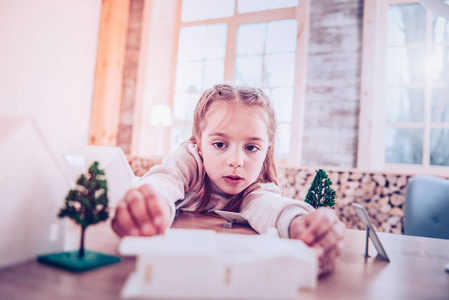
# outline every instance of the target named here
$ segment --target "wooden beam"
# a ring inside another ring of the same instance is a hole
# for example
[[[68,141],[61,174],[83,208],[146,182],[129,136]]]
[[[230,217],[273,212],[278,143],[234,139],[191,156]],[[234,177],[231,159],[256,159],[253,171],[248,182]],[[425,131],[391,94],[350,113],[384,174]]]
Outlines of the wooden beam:
[[[102,4],[96,66],[93,97],[92,101],[89,137],[89,145],[117,146],[117,140],[120,110],[122,82],[126,42],[126,37],[130,4],[129,0],[103,0]]]
[[[298,23],[297,34],[296,59],[295,69],[294,96],[292,111],[295,114],[292,116],[291,131],[291,139],[289,152],[286,163],[291,166],[300,166],[301,164],[304,132],[304,115],[306,104],[306,84],[309,41],[310,23],[310,14],[311,0],[300,0],[296,8],[296,13],[295,17]]]

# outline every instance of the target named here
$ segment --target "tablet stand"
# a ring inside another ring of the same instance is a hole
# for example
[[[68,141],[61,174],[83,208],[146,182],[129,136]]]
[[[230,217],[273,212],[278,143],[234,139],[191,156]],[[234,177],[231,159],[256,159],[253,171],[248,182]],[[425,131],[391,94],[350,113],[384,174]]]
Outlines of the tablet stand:
[[[223,222],[223,227],[227,229],[232,229],[232,227],[233,223],[237,223],[235,222],[238,220],[234,219],[228,222],[224,223]]]
[[[368,226],[366,229],[366,239],[365,250],[365,254],[363,256],[366,258],[370,257],[369,253],[368,255],[369,243],[369,237],[370,229]]]

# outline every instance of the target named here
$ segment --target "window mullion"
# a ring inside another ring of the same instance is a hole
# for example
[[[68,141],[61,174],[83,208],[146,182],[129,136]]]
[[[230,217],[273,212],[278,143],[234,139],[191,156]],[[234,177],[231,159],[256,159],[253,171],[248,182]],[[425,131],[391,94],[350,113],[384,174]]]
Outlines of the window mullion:
[[[424,111],[424,115],[423,118],[424,122],[423,135],[423,166],[430,166],[430,147],[431,125],[431,94],[432,80],[429,72],[426,72],[425,81]],[[426,51],[425,64],[427,65],[431,56],[432,34],[432,18],[431,14],[427,10],[426,15]]]
[[[224,80],[228,82],[234,82],[235,64],[236,50],[237,28],[237,24],[232,18],[227,24],[228,27],[227,32],[226,50],[225,59],[225,63]]]
[[[296,57],[295,68],[293,92],[293,102],[292,113],[295,113],[291,120],[291,126],[290,147],[287,158],[287,163],[292,166],[300,166],[302,157],[302,148],[304,124],[304,114],[305,108],[306,86],[307,58],[308,52],[310,21],[310,0],[300,0],[298,6],[296,7],[295,18],[297,21],[297,39],[295,57]]]

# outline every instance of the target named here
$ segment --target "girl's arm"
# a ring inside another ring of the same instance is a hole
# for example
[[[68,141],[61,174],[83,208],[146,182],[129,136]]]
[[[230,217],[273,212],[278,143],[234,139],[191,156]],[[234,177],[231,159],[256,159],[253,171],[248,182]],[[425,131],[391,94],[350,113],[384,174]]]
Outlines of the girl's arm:
[[[204,178],[203,168],[198,165],[202,163],[195,147],[190,144],[186,144],[178,151],[166,157],[163,161],[161,165],[154,166],[148,173],[144,175],[135,188],[130,189],[122,200],[118,203],[116,212],[111,224],[112,228],[119,236],[130,235],[141,235],[150,236],[162,233],[170,226],[173,221],[175,212],[174,204],[177,200],[184,199],[186,190],[195,190],[199,189]]]
[[[288,238],[288,230],[291,222],[296,216],[305,214],[314,211],[313,207],[303,201],[296,200],[286,197],[282,197],[278,186],[273,183],[258,183],[251,187],[250,186],[251,191],[244,198],[240,207],[240,213],[246,218],[253,229],[260,233],[264,233],[270,228],[277,228],[280,235],[282,237]]]
[[[290,235],[290,238],[301,240],[311,247],[316,248],[319,261],[320,274],[324,274],[333,270],[337,259],[340,256],[344,246],[344,235],[345,227],[344,223],[340,221],[334,209],[322,207],[306,215],[295,217],[291,223],[289,231]]]
[[[273,227],[277,228],[281,237],[297,239],[316,249],[319,261],[320,273],[322,274],[333,270],[337,259],[343,248],[343,239],[345,226],[339,219],[334,210],[327,208],[319,208],[315,210],[308,204],[302,201],[280,196],[279,188],[274,184],[260,184],[246,196],[241,206],[241,212],[244,217],[248,219],[249,224],[260,233],[266,232],[268,228]]]

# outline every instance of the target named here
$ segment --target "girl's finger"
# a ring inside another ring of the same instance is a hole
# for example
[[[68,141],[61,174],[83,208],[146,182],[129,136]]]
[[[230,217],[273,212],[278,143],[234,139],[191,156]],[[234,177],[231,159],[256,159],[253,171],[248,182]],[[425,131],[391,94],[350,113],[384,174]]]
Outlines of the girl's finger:
[[[146,204],[147,199],[146,199],[144,194],[138,189],[133,189],[126,195],[125,200],[128,205],[128,209],[132,217],[140,231],[143,235],[150,236],[154,235],[157,232],[152,224],[152,216],[148,213],[147,209]]]
[[[343,240],[341,240],[332,248],[323,254],[324,255],[320,258],[319,263],[320,274],[323,274],[331,271],[334,269],[337,259],[341,254],[344,247],[344,243]]]
[[[145,197],[145,203],[147,212],[151,219],[150,222],[154,229],[157,234],[161,234],[165,230],[166,224],[166,219],[168,220],[167,216],[168,212],[164,209],[167,205],[163,200],[159,198],[150,185],[142,185],[139,189]]]
[[[313,245],[319,241],[338,221],[338,219],[334,211],[330,209],[326,208],[321,208],[305,216],[306,222],[308,225],[302,234],[301,238],[305,243],[309,245]]]
[[[338,242],[344,238],[344,234],[345,226],[343,222],[338,221],[337,223],[333,225],[327,233],[320,239],[314,244],[316,244],[323,248],[324,252],[331,248],[335,246]]]
[[[116,233],[120,236],[131,235],[140,235],[140,231],[134,221],[129,212],[126,202],[122,200],[118,204],[116,208],[115,215],[112,221],[112,227]]]

